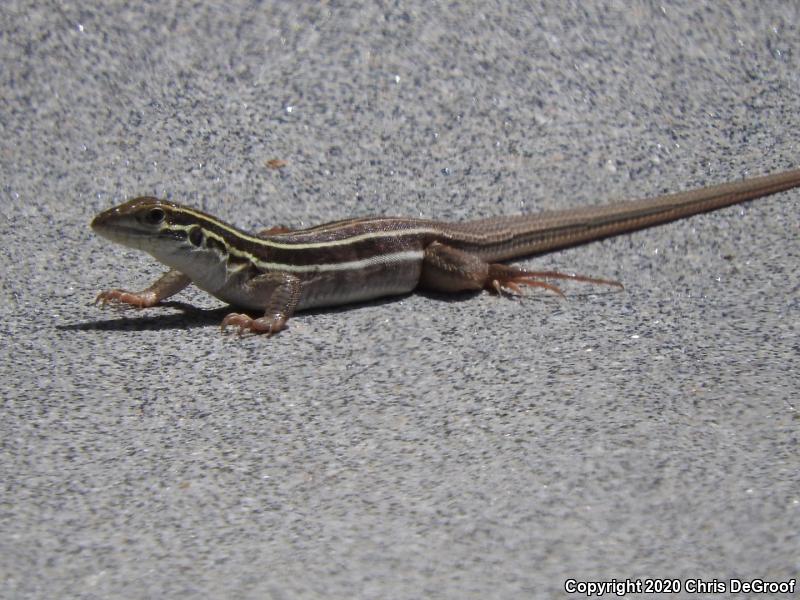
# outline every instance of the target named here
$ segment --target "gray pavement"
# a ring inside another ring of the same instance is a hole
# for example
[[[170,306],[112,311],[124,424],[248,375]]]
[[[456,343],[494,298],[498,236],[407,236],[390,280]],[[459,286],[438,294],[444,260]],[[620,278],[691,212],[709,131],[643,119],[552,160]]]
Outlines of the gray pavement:
[[[670,225],[519,263],[620,279],[626,291],[569,286],[567,301],[539,293],[522,302],[481,295],[452,300],[426,294],[300,315],[275,339],[222,336],[217,328],[226,308],[192,289],[177,298],[198,310],[176,305],[123,314],[90,305],[100,288],[145,286],[163,270],[151,258],[100,240],[86,226],[94,213],[135,195],[154,194],[201,207],[242,227],[300,226],[375,212],[456,220],[640,197],[800,166],[800,5],[790,2],[373,4],[361,7],[327,3],[183,3],[176,8],[154,3],[4,3],[0,11],[0,131],[2,268],[0,598],[530,598],[567,596],[563,582],[658,578],[787,581],[800,573],[800,461],[799,454],[800,190]],[[284,169],[267,168],[270,159],[287,161]]]

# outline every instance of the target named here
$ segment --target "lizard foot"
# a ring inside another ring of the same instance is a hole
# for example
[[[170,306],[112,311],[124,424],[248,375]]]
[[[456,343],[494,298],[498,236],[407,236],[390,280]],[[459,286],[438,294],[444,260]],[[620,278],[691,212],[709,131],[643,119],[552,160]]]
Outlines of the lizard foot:
[[[563,291],[555,285],[542,281],[544,279],[563,279],[581,282],[615,286],[622,289],[623,285],[618,281],[596,278],[573,274],[569,274],[553,271],[529,271],[501,264],[491,264],[489,267],[488,286],[490,290],[494,290],[497,294],[508,293],[522,297],[523,293],[521,286],[540,287],[551,291],[565,298]]]
[[[222,331],[225,331],[228,326],[235,327],[240,335],[246,333],[273,335],[285,328],[286,318],[280,314],[275,314],[254,319],[246,314],[234,313],[229,313],[223,320],[221,324]]]
[[[139,309],[155,306],[160,301],[154,292],[141,292],[137,293],[119,289],[113,289],[100,292],[96,298],[94,304],[104,306],[108,304],[120,307],[129,306]]]

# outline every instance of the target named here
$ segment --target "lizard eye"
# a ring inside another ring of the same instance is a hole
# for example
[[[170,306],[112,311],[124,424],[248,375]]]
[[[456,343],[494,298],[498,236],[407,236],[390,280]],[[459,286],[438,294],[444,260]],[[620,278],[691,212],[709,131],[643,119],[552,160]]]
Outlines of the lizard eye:
[[[145,220],[148,224],[155,225],[159,224],[163,221],[165,217],[165,213],[163,209],[159,208],[151,208],[145,215]]]

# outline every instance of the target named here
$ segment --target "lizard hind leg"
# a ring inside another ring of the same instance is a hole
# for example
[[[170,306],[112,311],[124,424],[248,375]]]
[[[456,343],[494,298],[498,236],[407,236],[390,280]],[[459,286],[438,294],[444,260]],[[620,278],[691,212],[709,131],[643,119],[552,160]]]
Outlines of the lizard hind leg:
[[[420,282],[421,286],[432,291],[450,293],[469,291],[478,291],[485,287],[489,273],[489,264],[481,258],[475,255],[440,243],[434,242],[425,248]]]
[[[431,290],[441,292],[455,292],[485,289],[502,294],[523,295],[522,286],[536,287],[548,290],[563,297],[564,293],[559,287],[544,280],[557,279],[623,287],[619,282],[610,280],[552,271],[530,271],[515,267],[497,263],[489,263],[477,255],[436,242],[425,248],[420,285]]]

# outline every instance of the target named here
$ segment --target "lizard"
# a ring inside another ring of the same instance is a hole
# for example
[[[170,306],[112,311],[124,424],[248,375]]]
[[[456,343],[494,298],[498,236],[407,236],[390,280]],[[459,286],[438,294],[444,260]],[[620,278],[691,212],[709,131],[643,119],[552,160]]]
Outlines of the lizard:
[[[149,287],[137,292],[115,289],[100,292],[95,302],[143,308],[154,306],[192,284],[229,304],[264,314],[254,318],[248,314],[233,312],[222,319],[222,330],[230,326],[241,332],[273,334],[285,329],[287,321],[299,310],[341,305],[411,292],[417,288],[447,293],[486,289],[499,293],[522,294],[522,286],[543,288],[563,296],[561,289],[548,281],[562,279],[623,287],[618,281],[550,271],[533,271],[507,265],[500,261],[538,254],[649,227],[791,189],[800,185],[800,168],[780,173],[650,198],[526,215],[496,217],[457,223],[403,217],[367,217],[347,219],[298,230],[274,227],[252,234],[194,208],[145,195],[99,213],[91,222],[91,229],[107,239],[149,253],[170,269]]]

